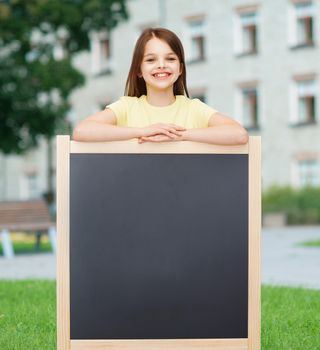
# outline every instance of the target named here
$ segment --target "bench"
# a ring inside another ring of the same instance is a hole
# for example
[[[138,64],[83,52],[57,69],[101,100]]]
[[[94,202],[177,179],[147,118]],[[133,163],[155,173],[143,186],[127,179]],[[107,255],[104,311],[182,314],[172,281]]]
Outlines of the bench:
[[[14,231],[23,232],[32,232],[37,234],[38,246],[40,242],[41,233],[45,232],[48,233],[49,238],[54,254],[56,251],[56,233],[55,224],[51,219],[47,204],[44,200],[38,199],[40,200],[14,201],[10,201],[0,202],[0,233],[2,244],[4,257],[9,258],[14,257],[14,251],[12,242],[10,236],[10,232]]]

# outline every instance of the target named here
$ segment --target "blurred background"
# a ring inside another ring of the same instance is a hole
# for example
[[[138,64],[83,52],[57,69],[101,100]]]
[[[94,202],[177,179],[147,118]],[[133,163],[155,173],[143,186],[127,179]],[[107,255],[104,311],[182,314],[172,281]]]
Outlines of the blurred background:
[[[319,188],[320,184],[319,67],[319,1],[281,0],[255,2],[240,0],[221,1],[147,0],[115,1],[27,1],[0,1],[0,197],[0,201],[46,198],[54,215],[55,187],[55,134],[70,134],[76,122],[103,108],[124,94],[124,88],[136,39],[144,28],[162,26],[174,31],[184,44],[187,66],[187,83],[190,94],[240,122],[253,135],[262,135],[262,186],[266,195],[264,205],[264,223],[316,223],[320,222]]]
[[[33,0],[0,0],[0,280],[0,297],[3,302],[0,311],[0,323],[4,329],[0,343],[1,349],[55,349],[55,257],[56,169],[55,136],[59,134],[71,134],[76,123],[123,96],[135,42],[145,27],[164,27],[176,32],[185,49],[188,89],[192,98],[197,98],[241,123],[251,135],[259,135],[262,139],[262,161],[263,219],[262,242],[263,322],[263,349],[319,349],[319,295],[306,290],[284,289],[270,289],[270,285],[320,289],[320,90],[319,86],[320,64],[320,0],[169,0]],[[11,284],[8,280],[27,280]],[[285,331],[279,336],[280,325]]]
[[[145,27],[166,27],[178,35],[184,45],[187,69],[187,87],[192,98],[197,98],[241,123],[251,135],[262,135],[262,147],[263,227],[286,227],[290,225],[320,225],[320,163],[319,88],[320,58],[319,37],[320,0],[281,0],[254,2],[242,0],[217,1],[155,0],[88,1],[76,0],[63,2],[59,0],[26,2],[21,0],[8,0],[0,2],[0,198],[3,203],[1,223],[9,221],[8,202],[41,201],[46,203],[52,222],[48,224],[48,218],[32,218],[32,224],[38,220],[47,221],[46,229],[53,225],[55,220],[55,185],[56,179],[55,134],[71,134],[76,123],[122,96],[130,66],[135,42]],[[42,250],[47,243],[47,250],[51,249],[46,236],[30,228],[36,235],[20,236],[18,225],[13,225],[7,239],[20,240],[31,249]],[[27,208],[23,203],[19,213]],[[36,206],[32,212],[39,212]]]

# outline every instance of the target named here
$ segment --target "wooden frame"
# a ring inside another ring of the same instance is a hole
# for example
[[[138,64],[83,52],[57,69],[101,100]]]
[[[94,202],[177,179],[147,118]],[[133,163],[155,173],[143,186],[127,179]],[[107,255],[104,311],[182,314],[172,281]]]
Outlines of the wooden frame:
[[[174,143],[167,142],[163,143],[152,143],[138,144],[136,140],[123,141],[88,143],[83,143],[71,141],[69,136],[57,136],[57,236],[58,240],[57,249],[57,350],[100,350],[104,349],[139,350],[145,350],[150,349],[154,350],[167,349],[173,350],[184,349],[196,350],[200,349],[233,350],[260,350],[260,242],[261,220],[261,136],[250,136],[247,145],[231,146],[223,146],[185,141]],[[205,153],[228,154],[249,154],[248,207],[248,245],[248,275],[249,279],[248,292],[248,338],[242,339],[176,339],[142,340],[70,340],[70,288],[69,255],[69,160],[70,153]]]

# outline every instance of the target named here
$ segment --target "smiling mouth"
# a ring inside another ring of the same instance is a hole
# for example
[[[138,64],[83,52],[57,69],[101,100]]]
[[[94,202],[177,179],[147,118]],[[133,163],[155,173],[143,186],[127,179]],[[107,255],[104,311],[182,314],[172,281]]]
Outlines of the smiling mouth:
[[[171,73],[166,73],[164,74],[153,74],[152,76],[157,79],[165,79],[171,76]]]

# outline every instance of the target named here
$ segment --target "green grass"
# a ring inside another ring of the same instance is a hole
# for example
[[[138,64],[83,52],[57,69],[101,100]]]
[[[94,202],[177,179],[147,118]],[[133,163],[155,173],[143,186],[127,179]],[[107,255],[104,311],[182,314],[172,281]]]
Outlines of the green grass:
[[[308,290],[300,288],[287,288],[263,286],[262,291],[262,350],[320,350],[320,291],[316,290]]]
[[[0,281],[0,350],[56,350],[55,281],[33,281]],[[261,336],[262,342],[261,350],[320,350],[320,291],[303,289],[263,286],[262,291],[262,332]]]
[[[306,241],[302,243],[299,244],[299,246],[310,247],[320,247],[320,240],[309,240],[311,241]]]
[[[40,249],[41,250],[36,250],[36,247],[35,242],[31,241],[14,241],[13,244],[14,253],[18,255],[21,254],[25,254],[39,252],[52,252],[52,250],[50,242],[41,242]],[[1,243],[0,246],[0,255],[3,255],[3,249]]]
[[[30,280],[26,281],[0,281],[0,350],[52,350],[56,349],[55,289],[55,281],[35,281]]]

